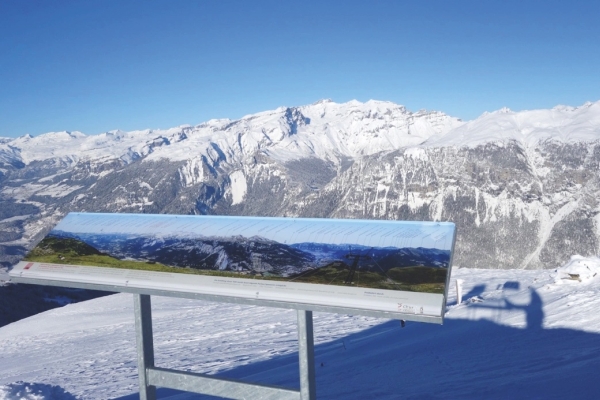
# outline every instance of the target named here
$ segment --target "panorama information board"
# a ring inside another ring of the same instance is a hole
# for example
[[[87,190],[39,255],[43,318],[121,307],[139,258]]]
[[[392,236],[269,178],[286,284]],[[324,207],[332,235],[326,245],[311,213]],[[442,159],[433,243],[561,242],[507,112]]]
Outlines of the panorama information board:
[[[124,289],[155,290],[261,300],[283,303],[321,306],[345,309],[381,311],[397,317],[414,315],[440,323],[443,317],[455,237],[455,224],[447,222],[424,222],[215,216],[70,213],[9,273],[16,282],[40,282],[47,281],[109,286],[112,290]]]

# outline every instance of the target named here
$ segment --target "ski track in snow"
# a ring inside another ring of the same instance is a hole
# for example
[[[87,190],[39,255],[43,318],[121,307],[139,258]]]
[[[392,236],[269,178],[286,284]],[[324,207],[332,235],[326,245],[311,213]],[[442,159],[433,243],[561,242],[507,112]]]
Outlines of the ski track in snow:
[[[596,399],[600,394],[600,383],[595,375],[600,365],[600,317],[596,311],[600,306],[600,259],[574,256],[569,264],[556,270],[499,270],[453,269],[446,320],[443,326],[410,322],[402,329],[399,322],[356,316],[321,313],[314,314],[317,391],[319,399],[471,398],[476,399],[537,398],[541,399],[568,398]],[[132,295],[117,294],[52,310],[0,328],[0,399],[84,399],[135,398],[138,388]],[[298,387],[296,311],[169,298],[152,297],[156,366],[205,373],[294,388]],[[162,398],[194,399],[202,396],[158,389]],[[455,281],[464,279],[462,303],[456,306]],[[13,395],[18,391],[25,393],[30,397]]]

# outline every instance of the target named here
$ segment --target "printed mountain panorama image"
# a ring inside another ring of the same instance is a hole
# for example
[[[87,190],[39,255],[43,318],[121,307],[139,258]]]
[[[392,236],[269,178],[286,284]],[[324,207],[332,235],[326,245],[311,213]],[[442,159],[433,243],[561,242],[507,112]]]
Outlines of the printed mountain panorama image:
[[[256,236],[247,238],[242,236],[224,237],[161,237],[124,234],[77,234],[54,230],[39,243],[26,257],[27,261],[171,272],[254,279],[260,279],[409,291],[433,293],[444,293],[450,255],[450,250],[419,248],[371,247],[348,244],[300,243],[290,245]]]

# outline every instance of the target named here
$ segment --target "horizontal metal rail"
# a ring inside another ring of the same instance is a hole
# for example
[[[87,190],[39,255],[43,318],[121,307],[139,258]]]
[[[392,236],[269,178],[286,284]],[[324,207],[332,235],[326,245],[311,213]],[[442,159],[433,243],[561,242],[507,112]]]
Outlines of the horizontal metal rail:
[[[168,297],[184,298],[220,302],[281,308],[285,309],[308,310],[316,312],[325,312],[342,314],[361,315],[378,318],[395,319],[410,321],[441,324],[444,322],[442,317],[417,314],[409,314],[334,306],[326,306],[310,304],[304,304],[270,300],[249,299],[233,297],[167,290],[129,287],[66,281],[62,281],[47,279],[31,278],[11,277],[11,281],[15,283],[23,283],[76,288],[127,293],[152,295]]]
[[[232,379],[218,378],[207,375],[173,370],[155,367],[150,367],[146,369],[147,383],[153,386],[181,390],[194,393],[204,394],[232,399],[291,400],[301,400],[300,392],[294,390],[282,388],[274,386],[251,384]]]

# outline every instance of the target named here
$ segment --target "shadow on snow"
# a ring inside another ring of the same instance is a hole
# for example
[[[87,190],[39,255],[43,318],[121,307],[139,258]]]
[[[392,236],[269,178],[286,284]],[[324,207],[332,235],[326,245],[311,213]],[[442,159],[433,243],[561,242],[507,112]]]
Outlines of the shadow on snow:
[[[446,319],[444,326],[408,322],[405,328],[401,328],[399,321],[389,321],[341,339],[315,346],[317,397],[321,399],[363,399],[367,398],[388,399],[508,399],[562,399],[567,398],[590,399],[600,398],[600,380],[596,377],[600,366],[600,335],[571,329],[543,329],[544,316],[542,299],[534,289],[530,289],[531,301],[525,305],[517,305],[506,299],[503,309],[477,302],[467,306],[499,309],[511,312],[525,312],[527,328],[514,328],[497,324],[488,320]],[[217,376],[292,388],[299,388],[297,353],[224,371]],[[214,397],[182,393],[174,390],[158,389],[159,398],[188,399],[214,399]],[[121,398],[121,400],[138,399],[138,393]],[[318,333],[318,313],[314,323]]]

